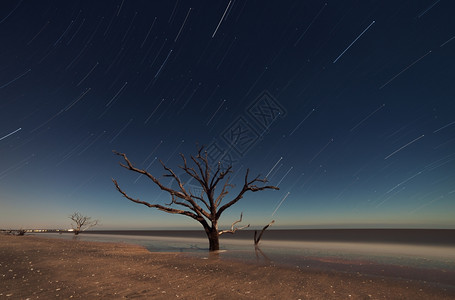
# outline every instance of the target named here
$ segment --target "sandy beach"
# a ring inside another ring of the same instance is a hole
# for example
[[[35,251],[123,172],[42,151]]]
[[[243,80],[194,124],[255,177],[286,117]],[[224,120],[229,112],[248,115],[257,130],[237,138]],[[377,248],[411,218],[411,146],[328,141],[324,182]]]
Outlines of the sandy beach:
[[[152,253],[140,246],[115,243],[85,242],[76,240],[51,239],[33,236],[12,236],[0,235],[0,299],[52,299],[56,298],[113,299],[127,298],[148,299],[389,299],[455,299],[455,289],[415,280],[401,280],[377,276],[373,277],[365,276],[359,273],[325,272],[309,269],[303,269],[245,263],[214,258],[206,259],[198,258],[176,253]]]

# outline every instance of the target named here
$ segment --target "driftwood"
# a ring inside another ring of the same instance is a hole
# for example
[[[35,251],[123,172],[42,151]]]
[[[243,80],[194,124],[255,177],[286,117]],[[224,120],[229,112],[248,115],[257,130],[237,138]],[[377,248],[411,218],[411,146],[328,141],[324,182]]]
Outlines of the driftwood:
[[[0,233],[3,234],[10,235],[21,236],[25,235],[26,231],[27,230],[22,229],[16,230],[8,229],[10,230],[1,230]]]
[[[272,225],[275,221],[273,219],[270,223],[265,226],[264,226],[259,235],[258,237],[257,232],[255,229],[254,238],[254,243],[256,247],[258,246],[259,242],[262,237],[263,234],[268,227]]]

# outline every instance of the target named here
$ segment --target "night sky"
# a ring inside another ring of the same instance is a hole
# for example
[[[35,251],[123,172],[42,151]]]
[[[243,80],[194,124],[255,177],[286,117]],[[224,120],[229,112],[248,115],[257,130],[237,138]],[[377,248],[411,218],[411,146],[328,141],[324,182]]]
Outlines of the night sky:
[[[260,173],[281,190],[249,193],[221,217],[221,225],[228,226],[243,212],[245,222],[259,228],[275,218],[277,228],[347,228],[352,227],[455,228],[455,33],[454,2],[445,0],[374,1],[182,1],[61,1],[3,0],[0,7],[0,228],[70,227],[69,215],[75,210],[101,220],[100,229],[203,228],[191,218],[168,214],[129,202],[116,191],[110,178],[115,178],[130,196],[161,204],[169,202],[169,196],[157,189],[151,181],[119,166],[120,159],[111,150],[125,152],[133,163],[159,177],[169,186],[176,185],[163,175],[160,159],[181,175],[179,154],[195,155],[198,145],[205,145],[211,163],[233,164],[232,182],[241,185],[247,167],[253,177]],[[188,182],[188,187],[197,190],[193,182]]]

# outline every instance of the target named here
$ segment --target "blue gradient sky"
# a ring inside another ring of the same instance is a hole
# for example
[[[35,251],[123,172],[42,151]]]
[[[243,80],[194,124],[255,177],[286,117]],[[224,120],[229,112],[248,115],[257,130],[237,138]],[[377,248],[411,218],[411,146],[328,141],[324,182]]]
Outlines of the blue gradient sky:
[[[221,225],[229,225],[243,212],[245,221],[259,227],[274,218],[277,228],[415,227],[426,228],[455,228],[455,34],[454,3],[446,1],[197,1],[1,1],[0,9],[0,228],[69,227],[68,215],[76,210],[101,220],[100,229],[135,229],[200,228],[192,219],[163,213],[129,202],[115,190],[110,178],[116,178],[129,195],[149,202],[164,203],[169,199],[150,182],[120,167],[112,149],[126,153],[135,164],[158,176],[164,173],[155,157],[166,162],[178,173],[179,153],[194,154],[198,143],[223,152],[224,156],[213,154],[214,160],[233,161],[233,182],[240,184],[247,167],[253,174],[269,175],[270,184],[279,185],[280,190],[246,194],[244,199],[222,216]],[[230,138],[238,128],[245,134],[235,146]],[[257,110],[262,108],[265,118],[258,118]]]

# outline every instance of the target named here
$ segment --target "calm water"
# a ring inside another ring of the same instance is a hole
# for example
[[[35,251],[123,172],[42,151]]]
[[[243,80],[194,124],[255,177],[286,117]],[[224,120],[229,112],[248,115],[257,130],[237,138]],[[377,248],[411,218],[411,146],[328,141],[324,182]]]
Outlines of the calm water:
[[[231,259],[249,263],[255,263],[271,265],[283,265],[303,269],[309,268],[327,271],[333,270],[338,271],[435,282],[455,288],[455,230],[270,230],[265,233],[258,249],[253,246],[253,231],[244,231],[231,235],[222,236],[220,242],[222,250],[216,255],[216,259]],[[208,252],[208,242],[203,232],[197,231],[99,231],[82,233],[76,238],[80,240],[106,242],[123,242],[141,245],[153,252],[179,252],[204,259],[214,258]],[[69,234],[44,233],[38,235],[72,240],[75,235]]]

